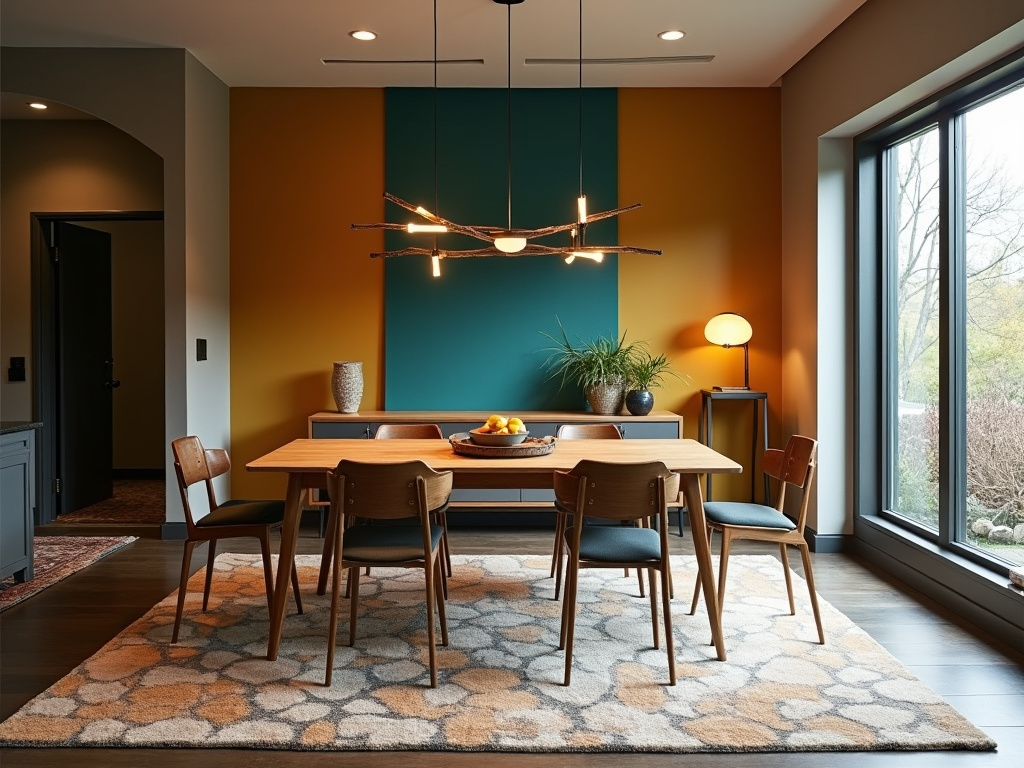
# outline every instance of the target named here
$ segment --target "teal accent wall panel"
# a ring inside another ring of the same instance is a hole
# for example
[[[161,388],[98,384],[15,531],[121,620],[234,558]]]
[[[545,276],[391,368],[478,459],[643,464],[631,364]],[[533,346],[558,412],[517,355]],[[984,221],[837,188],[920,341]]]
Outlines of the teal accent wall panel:
[[[559,335],[559,320],[573,339],[618,333],[618,285],[616,256],[608,254],[602,264],[580,259],[570,266],[558,257],[531,256],[443,259],[441,278],[432,278],[430,257],[408,256],[388,259],[385,266],[385,408],[389,410],[476,409],[502,411],[584,408],[582,394],[547,378],[544,365],[551,343],[541,332]],[[388,89],[386,93],[386,191],[461,224],[508,226],[508,91],[487,89],[437,89],[437,171],[435,184],[434,90],[430,89]],[[575,221],[579,181],[579,93],[574,89],[515,89],[512,93],[511,226],[533,228]],[[589,89],[584,91],[584,185],[590,213],[617,207],[617,92],[613,89]],[[431,249],[434,235],[385,232],[386,249],[394,250],[414,245]],[[587,244],[617,244],[617,222],[614,217],[587,227]],[[485,243],[457,235],[438,236],[440,248],[477,248]],[[386,210],[387,221],[406,223],[419,218],[389,203]],[[545,244],[567,244],[568,233],[552,236]]]

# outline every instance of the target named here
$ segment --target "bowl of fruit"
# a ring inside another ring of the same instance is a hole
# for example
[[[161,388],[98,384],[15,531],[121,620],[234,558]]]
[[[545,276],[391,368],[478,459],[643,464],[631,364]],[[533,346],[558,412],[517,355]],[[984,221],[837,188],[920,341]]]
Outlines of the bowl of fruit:
[[[518,417],[506,418],[500,415],[491,415],[484,425],[469,432],[472,442],[479,445],[496,446],[507,446],[518,445],[525,441],[529,434],[524,423]]]

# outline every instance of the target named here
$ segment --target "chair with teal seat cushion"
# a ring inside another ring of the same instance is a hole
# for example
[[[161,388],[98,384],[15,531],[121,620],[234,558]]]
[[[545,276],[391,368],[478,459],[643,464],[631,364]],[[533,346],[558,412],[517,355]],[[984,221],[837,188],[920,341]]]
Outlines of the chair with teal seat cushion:
[[[622,433],[614,423],[585,423],[583,424],[563,424],[557,428],[556,435],[557,440],[592,439],[622,439]],[[556,526],[552,556],[550,576],[555,578],[554,599],[558,599],[560,595],[563,574],[564,538],[568,517],[567,511],[556,500],[555,504],[556,518]],[[642,576],[639,581],[642,596],[644,596]],[[628,569],[624,575],[628,576]]]
[[[326,685],[331,685],[341,589],[341,573],[346,570],[350,592],[349,647],[355,644],[358,613],[360,570],[371,567],[422,569],[424,573],[427,615],[427,636],[431,687],[437,687],[437,670],[434,607],[436,603],[443,645],[449,644],[442,584],[444,573],[442,546],[444,528],[432,521],[432,511],[441,507],[451,494],[453,472],[436,472],[424,462],[368,463],[343,460],[327,476],[330,505],[328,529],[331,533],[333,569],[326,672]],[[348,525],[349,517],[370,521],[380,521],[378,525]],[[411,519],[415,524],[401,524]]]
[[[209,544],[202,610],[207,611],[212,580],[217,541],[224,538],[255,537],[260,541],[268,603],[268,607],[272,604],[274,589],[269,537],[272,530],[279,529],[283,523],[285,507],[283,500],[231,500],[218,504],[212,479],[230,471],[231,461],[225,449],[205,449],[197,436],[187,436],[173,440],[171,444],[175,470],[185,516],[186,532],[175,619],[171,642],[177,642],[185,599],[192,554],[195,547],[205,541]],[[190,501],[189,488],[199,483],[204,483],[208,508],[208,513],[200,518],[194,513]],[[299,614],[302,610],[297,571],[292,569],[292,586]]]
[[[406,423],[398,424],[386,423],[378,426],[374,436],[375,439],[428,439],[439,440],[444,439],[442,429],[435,423]],[[431,511],[433,522],[441,526],[443,530],[441,549],[445,565],[446,575],[450,576],[452,572],[446,513],[450,504],[447,498],[439,508]],[[331,543],[334,532],[328,527],[326,531],[317,590],[317,594],[321,595],[325,594],[332,556]],[[349,524],[355,523],[354,518],[349,517]],[[446,590],[447,586],[445,581],[441,587]],[[346,598],[349,589],[346,585]],[[368,569],[365,575],[369,575]]]
[[[731,543],[736,540],[753,540],[778,544],[785,575],[791,616],[796,614],[787,546],[795,546],[800,550],[813,613],[817,629],[819,643],[824,644],[824,636],[815,589],[809,547],[803,536],[810,496],[809,491],[816,468],[817,440],[795,434],[788,442],[785,450],[771,449],[765,452],[762,464],[764,472],[779,482],[779,490],[776,508],[754,503],[732,502],[708,502],[704,504],[709,547],[715,530],[722,534],[718,591],[719,614],[725,597],[727,572]],[[801,498],[795,521],[783,513],[788,486],[800,490]],[[694,591],[690,614],[694,613],[700,597],[700,582],[698,578]]]
[[[568,556],[568,567],[564,592],[559,649],[565,649],[564,685],[570,685],[580,568],[629,568],[646,569],[648,573],[654,649],[660,648],[656,573],[660,573],[665,635],[670,683],[675,686],[676,676],[670,605],[670,558],[667,535],[667,504],[679,494],[680,478],[661,462],[635,463],[618,463],[583,460],[569,472],[555,471],[554,486],[557,502],[570,518],[563,535]],[[639,523],[638,527],[615,525],[583,525],[587,518],[619,522],[625,520]],[[645,522],[654,519],[658,524],[649,528]]]

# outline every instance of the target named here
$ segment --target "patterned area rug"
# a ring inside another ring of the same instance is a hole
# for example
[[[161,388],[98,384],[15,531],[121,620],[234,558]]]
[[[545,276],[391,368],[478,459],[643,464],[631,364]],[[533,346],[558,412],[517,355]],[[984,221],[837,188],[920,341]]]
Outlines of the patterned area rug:
[[[136,537],[51,537],[34,537],[34,579],[19,584],[11,577],[0,581],[0,612],[5,610],[82,569],[110,553],[136,540]]]
[[[561,686],[564,656],[557,648],[560,603],[553,600],[548,557],[454,556],[448,607],[450,646],[439,651],[439,688],[429,689],[421,572],[377,569],[362,583],[357,646],[346,648],[347,622],[342,618],[333,686],[323,687],[328,600],[314,595],[318,557],[298,557],[307,613],[298,617],[290,604],[279,660],[266,661],[267,611],[257,555],[221,555],[217,560],[210,611],[200,612],[203,571],[192,577],[180,643],[169,645],[175,596],[169,596],[94,656],[0,725],[0,743],[10,746],[237,747],[302,750],[414,750],[548,752],[730,752],[991,749],[996,745],[837,610],[822,602],[828,644],[819,646],[805,597],[790,617],[780,563],[768,556],[735,556],[730,564],[730,596],[723,613],[730,660],[715,660],[706,615],[686,616],[694,571],[693,558],[679,557],[674,582],[687,599],[677,599],[674,614],[680,683],[669,688],[664,650],[653,650],[648,601],[638,597],[636,580],[608,570],[589,570],[581,577],[573,685]],[[805,585],[794,575],[797,595]]]
[[[76,511],[58,516],[57,522],[61,524],[164,524],[166,515],[165,482],[161,480],[114,479],[114,494],[111,498]]]

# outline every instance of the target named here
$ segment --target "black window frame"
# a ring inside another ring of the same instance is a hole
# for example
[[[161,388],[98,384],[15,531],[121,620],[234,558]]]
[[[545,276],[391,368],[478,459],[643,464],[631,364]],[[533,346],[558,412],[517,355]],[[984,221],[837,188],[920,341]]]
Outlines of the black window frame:
[[[950,558],[962,564],[973,564],[1006,577],[1010,566],[957,540],[966,538],[966,413],[959,405],[966,376],[966,292],[959,283],[965,275],[966,239],[964,228],[964,204],[960,191],[965,174],[964,132],[965,112],[1024,84],[1024,49],[1018,50],[854,139],[855,369],[854,430],[854,535],[898,558],[899,548],[887,548],[883,530],[891,537],[902,537],[923,555],[916,567],[926,569],[929,557]],[[893,309],[884,303],[892,297],[885,242],[890,235],[886,213],[889,148],[934,127],[939,130],[940,262],[945,277],[940,282],[940,342],[945,346],[940,356],[939,531],[934,531],[885,509],[890,493],[887,470],[895,459],[890,425],[896,417],[896,402],[886,394],[895,389],[895,372],[887,342]]]

